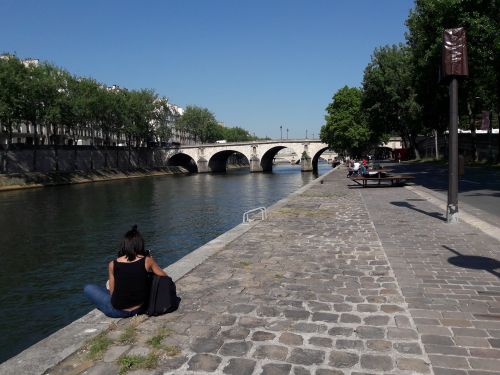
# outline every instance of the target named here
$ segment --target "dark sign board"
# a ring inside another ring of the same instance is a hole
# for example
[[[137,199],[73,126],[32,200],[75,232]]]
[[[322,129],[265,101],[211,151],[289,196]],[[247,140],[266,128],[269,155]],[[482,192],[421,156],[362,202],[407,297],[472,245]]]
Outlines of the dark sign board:
[[[481,130],[489,130],[490,120],[489,115],[489,111],[483,111],[482,114],[482,123]]]
[[[464,78],[469,75],[468,66],[467,44],[464,27],[449,29],[444,29],[441,50],[441,57],[439,73],[439,83],[448,85],[453,77],[460,78],[460,77]]]

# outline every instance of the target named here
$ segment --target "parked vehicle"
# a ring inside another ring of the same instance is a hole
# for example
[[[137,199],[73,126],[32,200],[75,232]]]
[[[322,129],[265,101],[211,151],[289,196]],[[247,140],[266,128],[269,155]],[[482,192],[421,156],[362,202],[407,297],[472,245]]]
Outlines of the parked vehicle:
[[[217,143],[227,143],[227,140],[219,140],[217,141],[215,142]]]

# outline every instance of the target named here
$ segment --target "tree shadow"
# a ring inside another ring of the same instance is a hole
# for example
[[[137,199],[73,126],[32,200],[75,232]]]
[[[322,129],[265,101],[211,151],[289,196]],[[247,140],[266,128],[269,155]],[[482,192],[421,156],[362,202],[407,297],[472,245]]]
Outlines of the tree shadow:
[[[436,218],[443,221],[446,221],[446,219],[443,214],[444,213],[436,212],[428,212],[417,208],[413,205],[407,202],[389,202],[393,205],[400,207],[405,207],[416,211],[431,217]]]
[[[500,278],[500,273],[494,270],[496,269],[500,269],[500,261],[492,258],[479,256],[465,255],[460,254],[459,252],[444,245],[441,245],[446,249],[452,252],[457,255],[448,259],[448,262],[453,265],[458,267],[476,270],[484,270],[499,278]]]

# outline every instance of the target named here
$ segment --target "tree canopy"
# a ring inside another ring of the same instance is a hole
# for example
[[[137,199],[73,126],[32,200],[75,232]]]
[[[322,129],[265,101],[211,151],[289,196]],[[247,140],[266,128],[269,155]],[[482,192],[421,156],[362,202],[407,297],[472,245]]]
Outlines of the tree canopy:
[[[326,125],[322,126],[320,133],[320,138],[323,142],[328,144],[330,149],[334,150],[342,156],[347,151],[358,153],[367,147],[372,139],[373,134],[368,127],[361,111],[362,93],[358,88],[345,86],[334,94],[332,103],[330,103],[326,109],[329,115],[325,115]]]
[[[495,122],[500,111],[500,4],[495,0],[415,0],[415,5],[405,22],[409,31],[405,34],[406,44],[395,45],[375,48],[364,74],[362,85],[359,95],[361,104],[355,100],[345,101],[352,108],[340,110],[335,104],[341,91],[345,93],[346,88],[339,90],[327,109],[326,124],[322,129],[322,139],[336,150],[357,144],[367,146],[365,140],[370,138],[372,143],[387,139],[389,134],[399,134],[411,148],[416,158],[420,158],[415,137],[436,131],[441,133],[447,129],[449,121],[449,98],[448,87],[438,85],[438,77],[443,30],[451,28],[465,27],[468,51],[469,77],[459,84],[459,127],[472,130],[472,142],[475,150],[474,134],[477,127],[476,120],[484,109],[496,111]],[[352,133],[351,128],[357,127],[361,129]]]
[[[90,128],[93,135],[97,132],[101,132],[105,139],[105,144],[109,143],[111,135],[125,134],[129,141],[133,140],[140,144],[158,139],[167,140],[171,135],[171,130],[165,125],[169,115],[168,100],[156,93],[154,89],[129,90],[117,90],[109,88],[91,78],[77,77],[47,61],[40,64],[24,63],[14,56],[6,55],[8,57],[0,59],[0,121],[9,134],[9,143],[11,142],[13,129],[17,129],[23,121],[31,124],[35,130],[35,144],[38,124],[46,125],[50,136],[48,141],[53,143],[59,128],[64,127],[68,132],[72,131],[76,141],[78,137],[77,128]]]

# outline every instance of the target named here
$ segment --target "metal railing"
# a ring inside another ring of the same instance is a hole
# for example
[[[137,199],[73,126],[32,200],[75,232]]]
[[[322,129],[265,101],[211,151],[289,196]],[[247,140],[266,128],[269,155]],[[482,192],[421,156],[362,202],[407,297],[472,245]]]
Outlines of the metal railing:
[[[249,214],[253,212],[260,211],[261,211],[262,215],[262,220],[263,222],[266,218],[267,220],[267,209],[264,207],[259,207],[246,212],[243,215],[243,223],[250,221]]]

